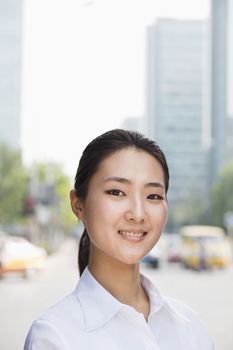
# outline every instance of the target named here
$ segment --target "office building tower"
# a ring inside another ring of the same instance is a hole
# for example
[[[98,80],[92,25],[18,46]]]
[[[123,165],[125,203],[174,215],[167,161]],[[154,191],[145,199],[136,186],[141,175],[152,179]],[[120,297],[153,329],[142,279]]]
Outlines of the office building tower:
[[[228,92],[227,99],[228,101],[227,106],[228,116],[231,118],[230,125],[233,121],[233,0],[229,0],[228,3],[228,36],[227,40],[228,50],[228,60],[227,64],[228,68],[227,77],[228,78],[227,85]],[[233,142],[233,134],[230,134],[232,139]],[[232,156],[233,158],[233,154],[232,152]]]
[[[233,0],[229,0],[228,5],[228,39],[227,43],[228,47],[227,78],[227,130],[227,134],[226,139],[227,137],[226,150],[226,160],[233,161]]]
[[[227,115],[227,68],[228,46],[227,44],[228,40],[227,36],[228,30],[228,0],[212,0],[211,13],[211,37],[210,46],[211,58],[210,56],[211,64],[211,139],[210,162],[211,167],[210,176],[210,181],[211,183],[215,181],[226,159]]]
[[[148,28],[148,40],[147,51],[148,55],[147,68],[147,134],[157,141],[164,151],[168,161],[171,177],[170,188],[168,196],[170,203],[180,203],[196,192],[203,195],[206,191],[207,171],[206,155],[208,147],[209,133],[208,124],[204,118],[209,118],[206,111],[207,83],[205,76],[207,54],[206,37],[207,27],[204,21],[185,21],[169,19],[160,19]]]
[[[20,93],[21,83],[20,79],[21,73],[21,58],[22,36],[22,8],[23,4],[22,0],[0,0],[0,143],[3,142],[14,148],[18,148],[20,144]]]

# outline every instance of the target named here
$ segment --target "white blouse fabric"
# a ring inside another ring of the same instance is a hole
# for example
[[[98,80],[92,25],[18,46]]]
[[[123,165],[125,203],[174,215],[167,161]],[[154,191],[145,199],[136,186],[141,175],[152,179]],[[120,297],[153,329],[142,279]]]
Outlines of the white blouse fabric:
[[[88,350],[92,349],[99,350],[202,350],[213,350],[213,344],[196,314],[187,306],[173,299],[162,296],[149,279],[141,274],[141,282],[150,299],[150,313],[147,323],[143,315],[130,306],[121,303],[117,300],[97,282],[86,267],[74,292],[52,307],[37,320],[33,324],[26,338],[24,350]]]

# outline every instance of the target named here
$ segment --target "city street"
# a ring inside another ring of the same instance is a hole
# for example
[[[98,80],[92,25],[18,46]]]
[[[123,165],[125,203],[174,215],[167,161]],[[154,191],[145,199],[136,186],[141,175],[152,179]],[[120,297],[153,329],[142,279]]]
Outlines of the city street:
[[[48,258],[47,269],[30,280],[25,280],[21,276],[13,275],[8,275],[0,281],[0,350],[21,350],[23,347],[24,339],[32,321],[51,304],[53,304],[72,290],[75,286],[78,278],[77,259],[77,242],[70,240],[64,244],[59,252]],[[162,262],[160,269],[156,270],[142,266],[142,272],[150,277],[156,284],[162,293],[180,300],[186,303],[196,310],[206,326],[209,334],[215,342],[215,350],[233,350],[233,334],[232,330],[233,318],[233,267],[223,271],[197,272],[185,270],[176,265],[172,265]]]

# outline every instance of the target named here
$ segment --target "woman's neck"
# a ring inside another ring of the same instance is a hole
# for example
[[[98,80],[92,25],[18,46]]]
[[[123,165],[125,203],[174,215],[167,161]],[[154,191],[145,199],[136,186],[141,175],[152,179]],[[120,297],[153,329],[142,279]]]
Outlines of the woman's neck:
[[[119,301],[124,304],[130,305],[134,308],[139,312],[143,313],[147,321],[149,313],[149,299],[146,293],[141,284],[140,277],[139,263],[131,265],[127,265],[117,261],[112,261],[111,258],[106,257],[103,259],[99,259],[96,261],[93,256],[91,256],[88,268],[97,281],[111,294]]]

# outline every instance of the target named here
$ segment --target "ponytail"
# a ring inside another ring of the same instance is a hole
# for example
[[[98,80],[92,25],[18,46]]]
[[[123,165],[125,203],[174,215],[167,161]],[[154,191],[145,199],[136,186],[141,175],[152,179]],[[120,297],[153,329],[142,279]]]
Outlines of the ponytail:
[[[79,246],[78,261],[79,271],[81,277],[82,274],[89,262],[90,250],[90,241],[86,228],[85,228],[80,240]]]

